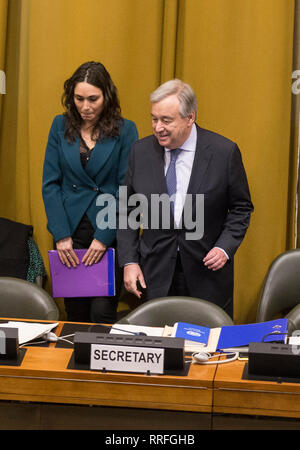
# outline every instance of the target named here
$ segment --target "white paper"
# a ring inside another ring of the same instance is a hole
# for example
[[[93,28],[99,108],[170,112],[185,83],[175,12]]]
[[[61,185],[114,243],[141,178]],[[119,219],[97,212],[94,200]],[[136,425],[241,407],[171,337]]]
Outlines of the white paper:
[[[10,321],[7,323],[0,323],[0,328],[18,328],[19,343],[20,345],[40,337],[49,332],[58,325],[58,323],[44,324],[25,322],[18,322]]]
[[[300,336],[298,335],[294,336],[290,336],[289,339],[288,343],[291,345],[300,345]]]

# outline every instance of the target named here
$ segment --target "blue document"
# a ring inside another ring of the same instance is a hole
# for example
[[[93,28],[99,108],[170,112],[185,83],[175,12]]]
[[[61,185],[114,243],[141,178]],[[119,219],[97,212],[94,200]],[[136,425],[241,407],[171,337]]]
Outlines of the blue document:
[[[248,346],[250,342],[271,342],[273,341],[284,342],[285,340],[288,329],[288,319],[283,318],[271,321],[242,325],[222,326],[217,348],[222,349],[244,346]],[[276,332],[279,334],[269,334]]]
[[[179,323],[174,324],[174,327],[173,336],[179,338],[183,338],[187,340],[194,341],[207,345],[210,333],[210,328],[206,327],[182,322],[177,322]]]

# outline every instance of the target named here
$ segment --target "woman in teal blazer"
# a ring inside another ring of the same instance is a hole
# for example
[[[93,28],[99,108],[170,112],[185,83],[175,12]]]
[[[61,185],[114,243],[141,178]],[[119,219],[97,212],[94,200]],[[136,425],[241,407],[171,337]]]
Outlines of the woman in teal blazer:
[[[116,231],[114,227],[101,229],[97,225],[97,216],[101,209],[107,205],[97,206],[97,199],[100,194],[109,194],[117,199],[119,187],[123,182],[127,168],[128,157],[131,146],[137,139],[137,130],[134,123],[121,117],[120,107],[116,88],[102,63],[89,62],[81,65],[65,83],[62,101],[66,111],[64,114],[55,117],[50,130],[44,161],[42,193],[48,222],[47,226],[54,239],[61,262],[69,267],[79,263],[73,248],[88,248],[82,261],[87,265],[95,264],[101,259],[107,248],[115,245]],[[108,297],[81,299],[64,299],[68,320],[73,321],[113,323],[116,319],[116,313],[119,293],[117,288],[116,298]],[[116,265],[116,286],[120,286],[122,277]]]

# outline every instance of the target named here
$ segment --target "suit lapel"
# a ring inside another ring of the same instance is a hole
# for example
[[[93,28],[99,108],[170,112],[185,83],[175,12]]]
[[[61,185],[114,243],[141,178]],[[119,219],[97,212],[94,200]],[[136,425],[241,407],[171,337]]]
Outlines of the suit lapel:
[[[205,181],[205,174],[212,157],[212,153],[209,145],[201,128],[197,124],[197,141],[195,155],[188,188],[187,193],[195,193],[200,192]],[[164,170],[164,148],[160,146],[156,138],[153,135],[153,157],[152,162],[153,182],[155,182],[156,188],[155,192],[162,193],[167,193],[167,189],[166,184]]]
[[[160,194],[167,193],[167,189],[166,184],[164,170],[164,148],[160,146],[156,138],[153,135],[154,144],[153,146],[152,163],[153,183],[155,183],[156,188],[153,192]]]
[[[199,193],[203,187],[205,180],[205,174],[211,159],[212,155],[210,147],[200,127],[196,125],[197,129],[197,141],[195,155],[192,169],[189,183],[187,193],[191,194],[194,193]]]

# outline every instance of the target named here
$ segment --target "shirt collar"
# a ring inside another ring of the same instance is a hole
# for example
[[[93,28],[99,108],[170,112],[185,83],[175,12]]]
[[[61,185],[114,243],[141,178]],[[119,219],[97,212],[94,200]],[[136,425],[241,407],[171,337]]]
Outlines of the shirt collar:
[[[192,126],[191,132],[189,136],[185,142],[179,147],[183,150],[189,151],[191,152],[195,152],[196,148],[197,138],[197,131],[195,123]],[[172,150],[166,147],[165,148],[165,152],[166,150],[168,152]]]

